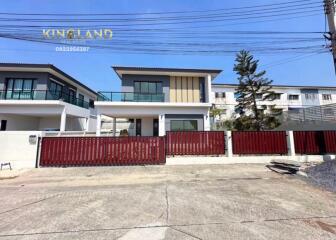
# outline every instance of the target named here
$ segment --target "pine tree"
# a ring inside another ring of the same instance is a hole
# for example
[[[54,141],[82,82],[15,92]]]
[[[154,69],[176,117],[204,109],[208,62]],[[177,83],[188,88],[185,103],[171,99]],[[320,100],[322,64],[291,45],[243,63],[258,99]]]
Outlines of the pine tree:
[[[236,63],[233,70],[238,74],[238,78],[239,84],[235,94],[237,95],[236,100],[239,104],[235,107],[236,117],[233,125],[236,130],[261,130],[272,129],[280,125],[278,117],[281,113],[279,109],[275,109],[273,104],[267,112],[266,106],[261,106],[256,103],[259,101],[273,101],[275,98],[275,94],[270,83],[274,82],[265,77],[266,71],[257,72],[258,62],[248,51],[243,50],[238,53],[236,57]]]

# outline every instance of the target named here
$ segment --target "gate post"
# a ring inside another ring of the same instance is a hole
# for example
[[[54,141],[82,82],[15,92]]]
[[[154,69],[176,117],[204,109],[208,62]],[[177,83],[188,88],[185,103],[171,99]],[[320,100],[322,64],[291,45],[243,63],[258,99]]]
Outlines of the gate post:
[[[225,140],[226,147],[227,153],[226,151],[226,156],[229,157],[233,157],[232,141],[232,132],[230,131],[226,131],[226,142]]]
[[[294,138],[293,131],[286,131],[287,141],[288,151],[288,155],[291,156],[295,156],[295,149]]]

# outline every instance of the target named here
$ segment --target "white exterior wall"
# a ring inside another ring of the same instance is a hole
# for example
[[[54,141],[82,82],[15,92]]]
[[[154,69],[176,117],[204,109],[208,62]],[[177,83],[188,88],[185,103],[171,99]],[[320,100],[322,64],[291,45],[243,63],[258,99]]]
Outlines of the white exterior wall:
[[[141,128],[142,133],[141,131],[142,136],[153,136],[153,119],[155,118],[149,118],[145,117],[147,118],[141,118],[142,120],[141,127],[142,129]]]
[[[37,117],[35,117],[20,115],[4,114],[0,114],[0,121],[3,120],[7,120],[7,130],[12,131],[27,131],[38,130],[39,128],[39,118]]]
[[[12,168],[14,169],[31,168],[35,168],[36,164],[37,153],[38,147],[38,141],[35,143],[29,143],[29,136],[33,135],[37,136],[41,136],[43,132],[33,131],[10,131],[8,132],[0,132],[0,163],[5,163],[9,162]]]

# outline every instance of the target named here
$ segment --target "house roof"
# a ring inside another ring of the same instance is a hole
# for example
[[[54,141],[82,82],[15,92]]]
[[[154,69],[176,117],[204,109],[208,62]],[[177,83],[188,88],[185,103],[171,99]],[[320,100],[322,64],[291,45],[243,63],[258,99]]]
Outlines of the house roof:
[[[60,75],[69,80],[77,84],[93,94],[97,95],[96,91],[95,91],[91,89],[63,71],[51,64],[43,64],[23,63],[0,63],[0,71],[16,71],[20,69],[24,70],[37,72],[41,71],[42,72],[46,71],[54,75],[55,75],[55,73]]]
[[[295,85],[272,85],[272,87],[281,88],[298,88],[303,90],[304,89],[329,89],[336,90],[336,86],[313,86]],[[227,87],[234,87],[238,86],[238,84],[222,83],[213,83],[212,86]]]
[[[178,75],[186,75],[191,76],[195,75],[200,76],[205,76],[209,74],[213,76],[214,79],[218,74],[222,72],[222,70],[214,69],[201,69],[179,68],[167,68],[145,67],[138,67],[116,66],[112,66],[113,70],[117,73],[117,75],[121,78],[123,74],[131,74],[152,75],[167,75],[171,76]]]

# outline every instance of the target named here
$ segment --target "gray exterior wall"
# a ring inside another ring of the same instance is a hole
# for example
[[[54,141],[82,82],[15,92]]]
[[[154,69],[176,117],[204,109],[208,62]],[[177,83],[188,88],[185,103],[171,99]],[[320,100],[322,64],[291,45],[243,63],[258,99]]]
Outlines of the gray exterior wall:
[[[170,94],[169,92],[170,86],[170,78],[169,76],[159,75],[136,75],[124,74],[126,75],[122,75],[122,80],[121,87],[122,85],[121,91],[124,92],[134,92],[134,82],[137,81],[145,81],[162,82],[164,96],[165,98],[165,102],[169,102],[169,98]]]

